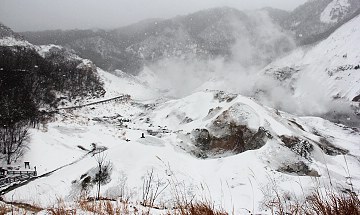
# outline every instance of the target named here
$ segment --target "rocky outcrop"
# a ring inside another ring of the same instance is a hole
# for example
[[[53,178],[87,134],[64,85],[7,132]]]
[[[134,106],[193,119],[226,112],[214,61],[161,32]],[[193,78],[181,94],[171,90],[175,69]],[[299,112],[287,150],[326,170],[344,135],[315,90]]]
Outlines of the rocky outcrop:
[[[218,91],[218,92],[214,94],[214,99],[218,100],[220,102],[225,102],[223,101],[230,102],[236,98],[237,96],[237,94],[226,93],[223,91]]]
[[[355,102],[360,102],[360,95],[356,95],[358,96],[354,97],[352,101]]]
[[[304,140],[297,137],[291,136],[292,137],[282,135],[280,138],[284,145],[300,156],[305,158],[309,160],[311,159],[310,157],[311,153],[314,149],[314,146],[308,140]],[[342,149],[338,147],[334,146],[334,145],[324,138],[322,137],[319,142],[313,142],[326,154],[332,156],[347,154],[349,150]]]
[[[312,144],[307,140],[303,140],[297,137],[291,136],[292,137],[281,135],[283,136],[280,136],[281,141],[285,144],[284,145],[290,149],[297,154],[307,159],[310,159],[310,155],[313,150],[314,149]]]
[[[256,131],[254,131],[243,125],[237,125],[231,121],[228,126],[228,130],[225,136],[217,137],[206,129],[197,129],[192,132],[192,136],[195,142],[195,146],[203,152],[216,153],[228,152],[241,153],[249,150],[253,150],[258,149],[265,145],[267,139],[271,136],[265,129],[261,127]]]
[[[334,146],[334,145],[324,138],[321,138],[319,143],[316,144],[322,149],[325,154],[333,156],[339,155],[343,155],[348,153],[348,150],[342,149],[338,147]]]
[[[301,176],[305,176],[320,177],[319,173],[316,170],[312,169],[302,161],[286,165],[278,169],[279,172],[293,174]]]

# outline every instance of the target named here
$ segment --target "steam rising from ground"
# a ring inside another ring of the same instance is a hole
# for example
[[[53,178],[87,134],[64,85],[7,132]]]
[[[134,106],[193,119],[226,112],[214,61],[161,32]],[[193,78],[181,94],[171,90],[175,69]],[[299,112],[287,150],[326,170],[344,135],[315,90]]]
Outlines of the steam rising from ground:
[[[272,76],[266,74],[261,70],[268,64],[275,59],[284,55],[296,47],[295,43],[291,36],[281,31],[280,27],[276,26],[264,12],[248,13],[250,23],[245,23],[235,19],[229,20],[233,29],[233,34],[236,40],[231,49],[232,54],[230,60],[225,58],[207,59],[191,58],[187,57],[181,58],[166,58],[146,67],[140,75],[141,79],[146,81],[151,87],[157,88],[166,91],[166,95],[172,97],[182,97],[194,92],[207,89],[222,90],[256,98],[265,105],[293,113],[311,115],[321,115],[333,110],[344,112],[351,111],[346,104],[334,102],[329,96],[324,96],[324,92],[327,92],[327,86],[312,77],[300,74],[296,82],[291,85],[283,84]]]

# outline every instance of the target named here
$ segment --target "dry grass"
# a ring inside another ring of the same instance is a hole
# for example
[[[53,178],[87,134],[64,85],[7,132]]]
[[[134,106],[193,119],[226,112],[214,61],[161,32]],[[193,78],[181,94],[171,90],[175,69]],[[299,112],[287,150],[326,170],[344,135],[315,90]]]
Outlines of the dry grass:
[[[86,211],[94,213],[102,214],[104,213],[99,213],[103,211],[103,208],[100,200],[98,203],[97,201],[93,201],[81,200],[79,203],[79,208],[83,210],[84,211]]]
[[[301,215],[305,214],[310,215],[360,215],[360,203],[359,196],[354,193],[349,192],[345,193],[336,193],[332,191],[327,191],[324,195],[319,191],[313,192],[313,194],[306,198],[305,202],[295,201],[286,201],[287,197],[277,195],[277,197],[266,206],[272,210],[272,214],[286,214]]]
[[[181,213],[181,215],[227,215],[229,214],[222,209],[216,209],[214,205],[208,201],[203,201],[205,202],[198,202],[194,204],[190,204],[187,209],[186,207],[185,213]],[[184,212],[184,211],[185,210],[181,211]]]
[[[6,204],[2,204],[1,202],[0,207],[0,214],[5,214],[9,212],[11,212],[11,210]]]
[[[48,208],[47,210],[50,214],[55,215],[76,215],[76,209],[68,209],[65,204],[63,200],[59,198],[57,200],[57,204],[51,208]]]
[[[131,214],[130,212],[129,205],[127,202],[111,201],[107,200],[103,201],[104,200],[98,201],[93,201],[95,200],[90,201],[86,200],[83,200],[79,201],[79,208],[83,210],[84,211],[90,212],[94,214],[103,215],[124,215]]]
[[[216,209],[214,204],[208,201],[202,201],[194,203],[193,203],[186,205],[177,205],[179,206],[175,209],[168,212],[168,215],[215,215],[230,215],[226,211],[220,208],[221,209]]]
[[[5,214],[24,214],[24,215],[29,213],[30,214],[34,214],[39,212],[43,209],[41,208],[35,204],[33,205],[25,203],[11,202],[2,201],[1,203],[0,201],[0,215]]]
[[[74,209],[69,209],[58,207],[49,209],[48,208],[48,212],[52,215],[76,215],[76,210]]]
[[[319,192],[315,192],[314,194],[307,198],[305,203],[293,202],[294,203],[284,202],[289,197],[278,195],[270,205],[273,210],[273,214],[301,214],[314,215],[312,214],[321,215],[360,215],[360,201],[358,196],[353,193],[342,193],[338,194],[333,192],[328,192],[323,195]],[[129,204],[125,202],[104,200],[97,201],[93,200],[81,200],[78,204],[78,208],[84,211],[99,215],[119,215],[142,214],[150,214],[150,210],[141,212],[136,210],[130,210]],[[210,201],[197,201],[184,204],[177,204],[176,208],[168,211],[167,214],[178,215],[230,215],[224,209],[215,207],[214,203]],[[50,214],[55,215],[76,215],[76,209],[68,209],[62,201],[59,201],[57,205],[52,208],[47,209]],[[0,204],[0,214],[11,213],[11,208],[5,204]]]
[[[327,192],[325,197],[319,192],[317,192],[308,198],[309,206],[308,211],[311,212],[307,214],[330,215],[360,215],[360,203],[359,196],[353,193],[343,193],[337,194],[333,192]]]

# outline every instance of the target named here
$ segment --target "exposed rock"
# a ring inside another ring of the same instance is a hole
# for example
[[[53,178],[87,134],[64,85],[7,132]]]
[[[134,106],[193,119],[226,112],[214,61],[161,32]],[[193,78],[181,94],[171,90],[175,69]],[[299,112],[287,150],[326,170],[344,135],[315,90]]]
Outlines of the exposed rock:
[[[310,159],[310,155],[313,150],[314,149],[312,144],[308,141],[306,140],[302,140],[296,137],[290,137],[282,135],[283,136],[280,136],[281,141],[285,144],[285,146],[289,148],[294,152],[299,155],[307,159]]]
[[[270,68],[266,69],[265,73],[269,75],[270,75],[277,80],[282,81],[289,80],[296,74],[301,70],[298,68],[286,67],[282,67],[284,68]]]
[[[319,143],[318,144],[319,147],[323,150],[325,154],[333,156],[347,154],[348,152],[348,150],[342,149],[338,147],[337,147],[332,144],[327,140],[325,138],[321,138]]]
[[[188,117],[185,117],[183,121],[182,120],[181,124],[185,124],[189,123],[193,121],[194,120]]]
[[[217,108],[213,108],[209,109],[208,115],[203,119],[210,119],[216,115],[218,112],[219,114],[219,111],[223,108],[219,107],[215,107]]]
[[[220,102],[225,102],[223,101],[230,102],[238,96],[235,94],[225,93],[224,91],[220,91],[218,92],[214,95],[214,99],[216,99]]]
[[[311,169],[302,161],[295,163],[286,165],[286,166],[279,168],[278,171],[285,173],[290,173],[295,174],[301,176],[305,176],[320,177],[319,173],[315,170]]]
[[[225,135],[220,137],[213,136],[207,129],[197,129],[192,132],[192,137],[193,135],[195,141],[195,145],[202,151],[209,152],[220,152],[229,151],[237,153],[241,153],[248,150],[253,150],[258,149],[265,145],[266,140],[269,136],[267,131],[263,128],[259,128],[257,132],[250,130],[247,126],[243,125],[237,125],[231,121],[228,126],[227,131]]]
[[[291,123],[295,125],[302,130],[305,131],[303,127],[294,120],[289,120]]]
[[[192,135],[195,137],[196,146],[200,149],[204,151],[210,149],[211,139],[209,131],[206,129],[197,129],[195,130],[194,130]]]
[[[360,95],[356,95],[358,96],[354,97],[352,101],[355,102],[360,102]]]

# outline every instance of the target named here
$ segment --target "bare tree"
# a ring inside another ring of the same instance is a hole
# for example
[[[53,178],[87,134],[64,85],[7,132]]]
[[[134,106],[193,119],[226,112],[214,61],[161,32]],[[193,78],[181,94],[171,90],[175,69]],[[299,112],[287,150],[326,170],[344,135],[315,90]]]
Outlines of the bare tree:
[[[22,156],[27,146],[27,141],[29,137],[28,128],[28,126],[26,122],[19,122],[17,123],[16,123],[11,126],[2,126],[0,129],[0,142],[2,154],[6,157],[7,164],[11,164],[11,162],[17,159]]]
[[[93,180],[96,184],[97,182],[97,195],[96,199],[100,200],[100,197],[101,185],[104,184],[108,183],[110,181],[110,177],[111,167],[110,162],[106,160],[106,154],[105,154],[102,152],[101,152],[94,155],[96,162],[97,162],[99,171],[98,172],[95,176],[94,180]]]

